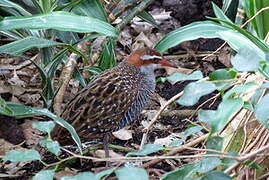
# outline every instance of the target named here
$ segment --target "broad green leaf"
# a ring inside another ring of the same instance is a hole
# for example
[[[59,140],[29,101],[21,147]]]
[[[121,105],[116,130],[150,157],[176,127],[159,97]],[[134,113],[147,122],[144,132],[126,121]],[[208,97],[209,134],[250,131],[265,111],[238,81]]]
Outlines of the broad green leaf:
[[[207,123],[209,125],[210,125],[212,133],[218,132],[222,130],[225,126],[226,124],[233,116],[235,114],[241,109],[244,103],[242,99],[240,98],[234,98],[232,99],[226,99],[221,102],[216,111],[212,110],[200,110],[198,113],[198,117],[199,121]]]
[[[221,160],[219,158],[213,157],[209,157],[202,159],[195,163],[195,167],[199,173],[206,173],[212,170],[221,164]]]
[[[134,167],[125,167],[118,169],[115,171],[116,175],[119,180],[149,180],[149,177],[146,170],[142,168]]]
[[[211,81],[215,81],[212,83],[214,83],[219,91],[227,89],[230,85],[234,82],[238,72],[233,69],[219,69],[209,74],[209,77]],[[227,80],[232,80],[228,82],[227,81]]]
[[[269,94],[266,94],[256,106],[255,111],[255,115],[258,121],[267,128],[269,128],[268,120],[269,118],[269,113],[268,109],[269,105]]]
[[[47,138],[46,138],[42,140],[41,139],[40,144],[41,146],[47,148],[49,152],[50,152],[56,155],[57,156],[59,155],[60,151],[60,146],[58,142],[56,141],[52,141],[51,139]]]
[[[268,52],[269,52],[269,46],[261,39],[251,34],[251,33],[240,27],[239,26],[224,20],[216,18],[210,18],[210,19],[218,21],[226,24],[230,26],[233,30],[237,31],[248,39],[252,41],[259,49],[263,51],[263,53]],[[259,56],[260,54],[263,58],[264,55],[259,53]],[[248,46],[243,46],[246,47]],[[229,41],[228,42],[229,44]]]
[[[167,77],[166,77],[162,79],[167,80],[175,82],[189,80],[198,80],[203,78],[203,75],[201,71],[194,71],[193,73],[186,75],[188,74],[185,74],[177,72]]]
[[[247,93],[252,90],[251,88],[257,85],[257,84],[253,82],[249,82],[247,83],[242,85],[238,85],[228,91],[224,94],[223,99],[227,99],[233,96],[238,96],[238,95]]]
[[[219,171],[214,171],[212,172],[211,172],[202,177],[201,180],[232,180],[232,178],[228,175],[223,172]]]
[[[36,150],[30,149],[32,150],[14,150],[8,151],[6,155],[5,155],[3,159],[4,161],[8,161],[8,160],[12,162],[21,162],[37,160],[41,160],[41,158],[39,154]]]
[[[45,121],[43,122],[33,122],[32,126],[33,128],[43,132],[45,132],[49,134],[53,129],[55,127],[55,123],[52,121]]]
[[[116,29],[114,27],[107,23],[94,18],[84,16],[80,16],[67,12],[60,11],[38,15],[23,17],[7,17],[0,21],[0,30],[4,30],[7,31],[17,29],[54,29],[62,31],[68,31],[84,33],[95,32],[108,36],[112,36],[117,37]]]
[[[216,85],[210,82],[194,82],[189,84],[184,88],[184,90],[183,94],[176,102],[178,103],[185,106],[192,106],[196,104],[202,96],[209,94],[215,91],[216,89]]]
[[[186,136],[186,137],[197,133],[200,132],[203,128],[201,126],[197,125],[198,126],[191,127],[185,130],[184,132],[184,136]]]
[[[108,169],[100,172],[96,174],[95,175],[96,179],[99,180],[100,180],[105,176],[112,174],[114,171],[113,167],[112,169]]]
[[[171,171],[163,175],[161,179],[164,180],[187,180],[187,178],[189,178],[197,172],[197,170],[195,168],[195,164],[189,164],[182,166],[183,167],[177,169],[173,171]]]
[[[161,52],[163,52],[170,48],[175,46],[181,43],[182,42],[196,39],[201,38],[220,38],[224,40],[237,52],[240,48],[249,47],[256,51],[258,55],[259,54],[264,54],[263,50],[261,50],[258,46],[245,36],[237,31],[231,28],[225,27],[217,23],[215,23],[211,21],[203,21],[201,22],[196,22],[179,28],[169,33],[163,38],[161,39],[155,47],[155,49]]]
[[[53,177],[55,173],[53,170],[43,170],[39,172],[38,172],[33,178],[32,180],[53,180]]]
[[[19,104],[18,104],[11,102],[6,102],[6,106],[13,112],[6,112],[5,107],[0,106],[0,114],[3,114],[8,116],[21,117],[30,117],[36,115],[43,115],[48,117],[52,119],[57,123],[68,130],[70,132],[71,136],[75,142],[78,146],[81,151],[81,143],[80,139],[75,130],[70,124],[61,118],[57,116],[51,112],[47,109],[37,108],[26,106]]]
[[[260,65],[260,62],[265,61],[265,58],[260,56],[255,52],[257,51],[251,50],[253,49],[246,47],[248,48],[243,48],[238,50],[237,54],[231,59],[231,62],[233,66],[236,70],[245,72],[250,71],[257,71]]]
[[[55,41],[39,38],[38,37],[28,36],[29,37],[9,43],[5,45],[0,46],[0,53],[14,53],[12,54],[20,53],[24,52],[32,48],[41,48],[55,46],[60,45],[64,45],[64,43],[60,43]]]
[[[78,175],[72,176],[65,176],[60,179],[62,180],[97,180],[97,179],[93,173],[89,172],[83,172],[81,173],[76,174]]]
[[[210,149],[218,151],[221,151],[223,146],[223,141],[224,141],[223,137],[217,136],[210,136],[207,141],[206,144],[206,149]],[[211,154],[215,152],[211,152],[209,151],[206,153]]]
[[[164,149],[162,146],[155,144],[146,144],[141,151],[135,152],[131,152],[127,153],[126,157],[127,156],[137,156],[141,155],[139,156],[147,155],[152,153],[157,152]]]

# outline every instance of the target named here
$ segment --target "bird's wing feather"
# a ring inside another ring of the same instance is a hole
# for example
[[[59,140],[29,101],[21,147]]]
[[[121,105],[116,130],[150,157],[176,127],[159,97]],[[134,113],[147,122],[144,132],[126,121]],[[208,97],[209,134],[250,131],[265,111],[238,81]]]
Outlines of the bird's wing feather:
[[[62,119],[63,118],[73,125],[80,136],[85,137],[89,135],[96,134],[104,132],[109,132],[117,130],[120,126],[120,121],[124,115],[130,108],[138,93],[139,78],[138,74],[129,76],[121,73],[125,73],[116,69],[112,69],[103,73],[98,76],[84,89],[68,104],[62,115]]]

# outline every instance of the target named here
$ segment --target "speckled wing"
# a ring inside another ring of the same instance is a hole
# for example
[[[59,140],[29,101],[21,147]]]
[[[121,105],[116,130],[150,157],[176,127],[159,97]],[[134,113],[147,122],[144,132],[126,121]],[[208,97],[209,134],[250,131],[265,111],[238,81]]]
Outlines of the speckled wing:
[[[120,121],[124,115],[130,108],[138,93],[138,88],[140,81],[139,73],[135,67],[124,67],[124,65],[120,65],[99,75],[93,79],[87,87],[80,91],[76,97],[66,106],[66,108],[62,114],[62,118],[68,121],[74,127],[81,138],[85,140],[90,140],[95,139],[95,136],[107,132],[112,132],[118,130],[120,125]]]

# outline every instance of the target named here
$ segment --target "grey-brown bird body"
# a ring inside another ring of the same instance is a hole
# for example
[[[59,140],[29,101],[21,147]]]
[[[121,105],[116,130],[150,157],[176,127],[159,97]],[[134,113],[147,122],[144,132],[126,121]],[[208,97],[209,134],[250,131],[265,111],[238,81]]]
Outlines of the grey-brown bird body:
[[[146,54],[154,53],[151,55],[161,55],[152,49],[150,52],[144,50],[137,56],[135,54],[128,59],[118,64],[117,66],[98,75],[68,103],[61,116],[61,117],[69,122],[75,129],[82,141],[86,141],[103,138],[105,132],[106,133],[116,131],[131,123],[136,120],[141,112],[150,100],[150,97],[153,93],[155,89],[155,81],[154,70],[157,66],[157,64],[150,61],[140,65],[137,58],[145,54],[144,58],[147,59],[151,57]],[[60,128],[60,130],[56,130],[56,132],[61,139],[61,136],[67,132],[64,128]]]

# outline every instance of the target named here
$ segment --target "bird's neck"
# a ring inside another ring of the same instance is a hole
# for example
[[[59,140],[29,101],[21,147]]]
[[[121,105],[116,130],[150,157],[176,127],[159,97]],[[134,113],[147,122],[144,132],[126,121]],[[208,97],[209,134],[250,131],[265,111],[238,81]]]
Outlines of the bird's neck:
[[[152,65],[142,66],[141,65],[140,70],[142,78],[141,86],[145,89],[146,89],[152,92],[155,90],[155,84],[156,86],[155,80],[155,76],[154,71],[156,67],[156,65],[154,64],[150,64]]]

